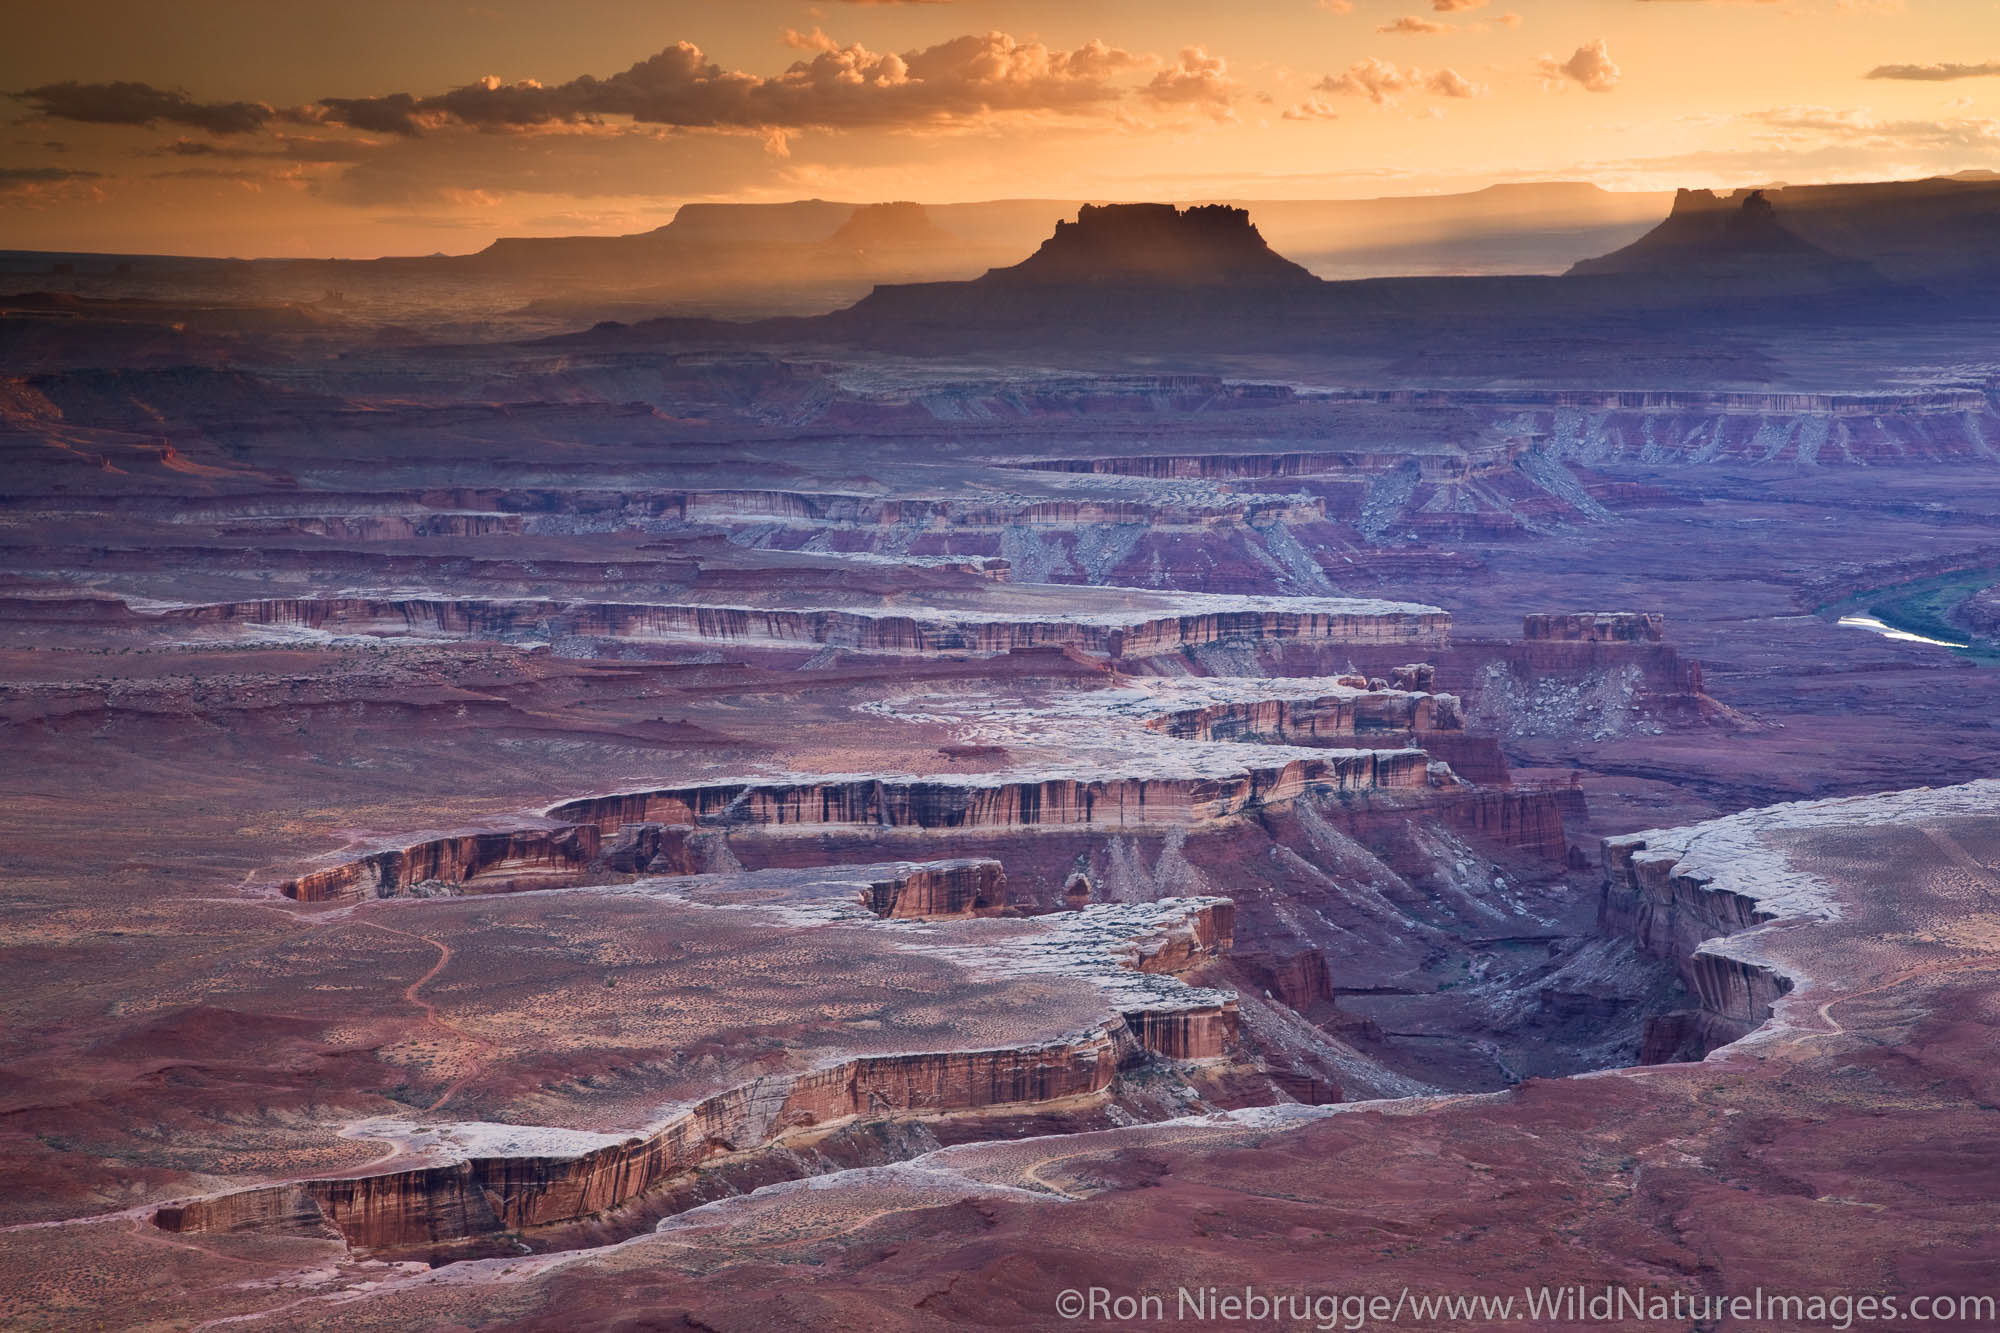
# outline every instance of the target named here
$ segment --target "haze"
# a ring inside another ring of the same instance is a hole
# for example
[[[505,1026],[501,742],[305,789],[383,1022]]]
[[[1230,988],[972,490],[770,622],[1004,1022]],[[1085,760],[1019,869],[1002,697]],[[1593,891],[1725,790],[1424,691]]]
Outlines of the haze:
[[[1993,110],[2000,53],[2000,8],[1926,0],[1752,0],[1287,0],[1236,13],[1197,3],[751,3],[712,5],[583,0],[570,5],[389,3],[278,7],[225,0],[171,6],[94,0],[15,13],[0,64],[7,132],[0,158],[0,246],[23,249],[260,256],[365,256],[475,251],[501,235],[623,234],[662,225],[687,201],[1055,198],[1349,198],[1473,190],[1497,181],[1582,180],[1621,190],[1912,177],[1984,166],[2000,136]]]

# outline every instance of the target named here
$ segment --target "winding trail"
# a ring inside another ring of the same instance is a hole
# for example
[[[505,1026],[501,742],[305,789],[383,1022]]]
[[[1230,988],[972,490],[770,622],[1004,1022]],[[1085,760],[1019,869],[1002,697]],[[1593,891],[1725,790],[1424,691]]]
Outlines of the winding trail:
[[[446,1032],[456,1039],[490,1051],[497,1049],[495,1043],[461,1028],[439,1017],[435,1003],[423,998],[420,993],[423,988],[441,974],[453,958],[452,947],[440,940],[374,921],[356,919],[354,924],[391,933],[429,945],[438,950],[439,957],[427,971],[403,990],[405,1000],[423,1012],[426,1024]],[[436,1111],[484,1071],[484,1065],[477,1065],[445,1087],[435,1100],[422,1109],[427,1113]]]

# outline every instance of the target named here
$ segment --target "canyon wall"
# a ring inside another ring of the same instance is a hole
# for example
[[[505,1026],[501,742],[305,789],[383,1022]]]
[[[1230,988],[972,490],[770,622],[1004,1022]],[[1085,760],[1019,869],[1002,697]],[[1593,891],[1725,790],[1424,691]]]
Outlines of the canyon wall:
[[[989,859],[962,859],[922,865],[869,884],[863,903],[878,916],[886,918],[914,918],[962,915],[1004,909],[1008,902],[1002,863]]]
[[[1292,640],[1379,645],[1443,646],[1451,620],[1442,610],[1397,604],[1296,599],[1296,609],[1249,600],[1183,615],[1101,615],[1049,619],[940,611],[919,615],[831,609],[765,609],[738,606],[571,602],[540,599],[331,597],[274,599],[177,607],[145,612],[167,621],[199,625],[238,625],[384,635],[437,635],[492,638],[570,636],[626,639],[839,647],[864,652],[911,654],[952,652],[1001,653],[1043,646],[1065,647],[1112,657],[1151,657],[1230,640]]]
[[[1700,949],[1706,940],[1732,935],[1776,919],[1743,894],[1712,888],[1710,879],[1683,869],[1681,851],[1649,849],[1645,834],[1605,839],[1602,845],[1603,877],[1599,914],[1600,931],[1631,937],[1642,951],[1671,961],[1700,1002],[1694,1014],[1667,1015],[1655,1020],[1662,1030],[1648,1032],[1647,1053],[1657,1060],[1696,1058],[1743,1037],[1769,1019],[1774,1003],[1793,988],[1791,980],[1769,968]]]
[[[608,828],[642,822],[774,828],[837,826],[944,829],[986,829],[1078,825],[1117,827],[1193,824],[1223,818],[1320,788],[1343,791],[1409,790],[1427,787],[1429,756],[1418,750],[1338,751],[1276,765],[1251,767],[1227,777],[1141,777],[1121,775],[1008,779],[880,779],[863,777],[789,783],[726,783],[604,795],[563,802],[544,812],[549,819]]]
[[[285,896],[304,902],[323,902],[407,895],[425,885],[464,886],[480,875],[531,876],[541,874],[567,878],[583,870],[599,857],[601,838],[597,823],[576,823],[549,828],[479,832],[448,835],[374,853],[286,881],[279,888]]]

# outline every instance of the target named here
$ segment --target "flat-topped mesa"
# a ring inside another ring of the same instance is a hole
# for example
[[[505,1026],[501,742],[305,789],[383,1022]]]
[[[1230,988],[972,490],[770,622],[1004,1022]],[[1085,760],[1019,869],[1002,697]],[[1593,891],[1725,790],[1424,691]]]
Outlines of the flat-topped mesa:
[[[964,916],[1004,910],[1008,904],[1002,862],[989,859],[968,858],[903,867],[893,876],[871,881],[862,896],[863,905],[880,918],[915,918]]]
[[[1217,204],[1178,209],[1166,203],[1082,205],[1075,222],[1057,221],[1054,232],[1026,261],[987,273],[978,283],[988,286],[1058,285],[1063,286],[1279,286],[1317,288],[1322,284],[1309,271],[1271,251],[1245,210]]]
[[[1146,726],[1178,739],[1213,741],[1243,741],[1304,746],[1326,743],[1365,744],[1374,739],[1403,746],[1436,731],[1463,731],[1463,716],[1456,695],[1393,689],[1360,689],[1309,697],[1227,701],[1166,713],[1149,720]]]
[[[1660,613],[1616,612],[1594,613],[1541,613],[1525,615],[1523,619],[1523,639],[1531,641],[1610,643],[1658,643],[1664,641],[1665,617]]]
[[[1157,656],[1216,642],[1271,640],[1442,648],[1449,635],[1451,616],[1437,607],[1360,598],[1303,598],[1186,594],[1174,597],[1177,614],[1151,614],[1142,609],[1055,615],[948,609],[914,613],[840,608],[766,608],[704,604],[600,603],[504,598],[295,598],[168,608],[145,612],[168,620],[380,635],[408,634],[546,640],[554,636],[748,645],[837,647],[865,653],[925,655],[952,652],[995,654],[1040,647],[1068,648],[1115,658]]]
[[[306,903],[422,895],[429,885],[446,892],[465,887],[481,876],[514,889],[568,882],[598,859],[600,848],[600,827],[594,823],[572,823],[549,827],[449,834],[373,853],[288,880],[278,886],[282,895]]]
[[[1211,527],[1229,523],[1325,520],[1325,501],[1316,497],[1244,494],[1186,501],[1122,500],[1107,498],[903,498],[874,495],[750,490],[686,491],[677,499],[678,516],[687,522],[723,524],[776,519],[808,525],[913,528],[927,531],[1138,524],[1175,527]]]
[[[1126,828],[1193,825],[1230,817],[1318,790],[1353,792],[1423,789],[1428,786],[1430,757],[1419,749],[1396,750],[1329,750],[1313,756],[1214,776],[1166,775],[1156,777],[1117,773],[1032,777],[970,775],[960,778],[831,777],[815,780],[702,784],[587,797],[560,803],[545,812],[549,819],[610,827],[646,822],[779,831],[843,826],[888,829],[1025,829],[1055,827]]]
[[[1513,468],[1529,448],[1525,439],[1503,439],[1435,452],[1343,450],[1112,455],[1005,460],[1001,465],[1025,470],[1139,477],[1164,480],[1262,480],[1319,477],[1352,477],[1413,470],[1421,481],[1461,481]]]
[[[707,1098],[653,1131],[627,1137],[525,1126],[473,1126],[484,1140],[513,1138],[521,1148],[371,1176],[309,1180],[243,1190],[159,1208],[153,1224],[168,1232],[240,1232],[340,1238],[356,1250],[455,1255],[468,1242],[521,1230],[610,1221],[606,1216],[723,1155],[754,1152],[845,1123],[1040,1106],[1103,1095],[1122,1071],[1145,1061],[1147,1051],[1170,1060],[1205,1060],[1220,1056],[1236,1030],[1236,995],[1189,986],[1170,973],[1215,955],[1231,943],[1234,904],[1223,898],[1186,898],[1136,904],[1107,904],[1035,920],[1032,926],[938,951],[977,975],[1076,979],[1097,985],[1111,1013],[1103,1022],[1065,1035],[987,1049],[872,1055],[838,1060],[802,1073],[768,1075]],[[773,1162],[778,1179],[804,1168]]]

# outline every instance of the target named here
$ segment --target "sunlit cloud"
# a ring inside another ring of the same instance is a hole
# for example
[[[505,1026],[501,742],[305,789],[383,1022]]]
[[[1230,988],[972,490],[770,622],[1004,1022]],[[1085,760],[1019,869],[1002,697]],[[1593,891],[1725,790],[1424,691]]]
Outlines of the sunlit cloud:
[[[1870,79],[1936,82],[1974,78],[2000,76],[2000,62],[1988,61],[1979,63],[1892,64],[1877,66],[1865,76]]]
[[[1620,82],[1622,71],[1609,55],[1606,39],[1600,37],[1576,50],[1567,61],[1558,61],[1551,55],[1543,55],[1536,65],[1546,84],[1563,88],[1572,82],[1591,92],[1609,92]]]

